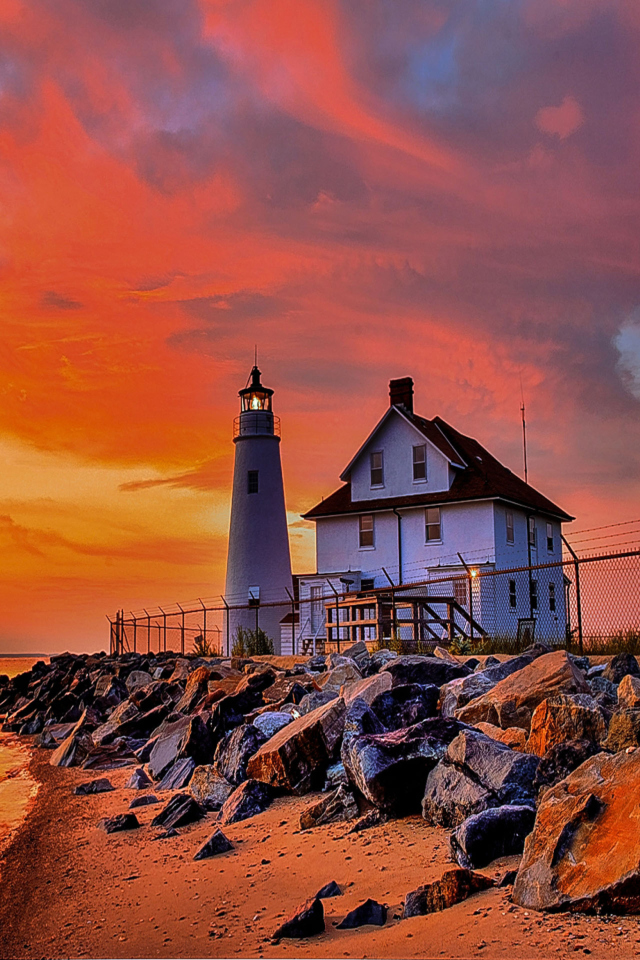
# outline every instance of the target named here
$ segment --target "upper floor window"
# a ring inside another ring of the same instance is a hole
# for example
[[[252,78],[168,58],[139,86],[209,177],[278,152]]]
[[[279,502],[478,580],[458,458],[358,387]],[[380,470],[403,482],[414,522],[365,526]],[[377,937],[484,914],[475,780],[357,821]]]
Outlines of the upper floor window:
[[[453,581],[454,593],[454,599],[459,605],[464,606],[468,604],[467,578],[458,578]]]
[[[547,521],[546,528],[547,551],[551,553],[554,549],[553,524],[548,522]]]
[[[528,541],[530,546],[535,547],[537,544],[537,534],[535,518],[530,516],[528,519]]]
[[[413,481],[426,481],[426,445],[421,445],[413,446]]]
[[[371,486],[383,486],[384,482],[383,459],[383,452],[371,452],[370,462]]]
[[[514,523],[513,512],[507,510],[506,515],[506,539],[507,543],[514,543]]]
[[[516,581],[515,579],[509,579],[509,604],[512,609],[515,609],[517,606]]]
[[[374,520],[373,515],[361,515],[359,518],[359,547],[374,547]]]
[[[549,610],[554,613],[556,609],[556,602],[555,583],[550,581],[548,585],[549,593]]]
[[[535,579],[531,579],[530,584],[530,605],[532,611],[538,609],[538,581]]]
[[[439,506],[434,508],[427,508],[425,511],[425,520],[426,540],[427,542],[432,541],[441,540],[441,518]]]
[[[255,470],[249,470],[248,473],[248,493],[250,494],[259,492],[259,471]]]

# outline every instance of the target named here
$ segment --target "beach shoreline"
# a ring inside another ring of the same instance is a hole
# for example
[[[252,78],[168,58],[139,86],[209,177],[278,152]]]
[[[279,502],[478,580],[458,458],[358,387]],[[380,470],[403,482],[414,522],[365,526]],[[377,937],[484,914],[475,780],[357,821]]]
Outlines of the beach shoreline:
[[[215,828],[214,815],[180,830],[177,837],[156,841],[150,822],[160,806],[136,809],[141,829],[108,836],[96,826],[101,817],[125,811],[134,792],[124,789],[131,768],[106,773],[116,789],[110,793],[80,798],[73,795],[74,785],[93,778],[86,770],[50,767],[48,751],[35,750],[29,773],[43,784],[25,820],[4,855],[0,893],[0,958],[119,957],[462,957],[478,956],[508,960],[593,953],[607,960],[639,952],[640,922],[637,918],[542,915],[516,907],[509,902],[509,888],[492,888],[439,914],[401,920],[403,897],[409,891],[451,869],[446,830],[428,826],[416,815],[349,835],[345,823],[301,831],[298,817],[314,797],[281,797],[259,816],[224,828],[235,850],[206,861],[193,861],[193,853]],[[343,896],[324,901],[326,930],[320,937],[271,943],[270,934],[304,900],[333,878],[342,888]],[[387,926],[338,931],[334,925],[367,896],[389,905]],[[496,878],[518,863],[517,856],[496,861],[483,872]]]

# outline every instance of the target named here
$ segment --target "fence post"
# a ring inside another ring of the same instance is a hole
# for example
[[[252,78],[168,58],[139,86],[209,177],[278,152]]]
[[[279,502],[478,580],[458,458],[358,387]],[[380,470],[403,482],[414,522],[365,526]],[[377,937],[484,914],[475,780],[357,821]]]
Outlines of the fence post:
[[[132,611],[130,611],[132,619],[133,625],[133,643],[134,653],[138,652],[137,651],[137,620],[134,615]]]
[[[382,567],[383,572],[391,586],[392,617],[392,622],[393,640],[397,645],[399,642],[395,597],[395,585],[393,582],[386,569]]]
[[[199,597],[198,600],[203,610],[203,644],[205,650],[206,648],[206,642],[207,620],[207,610],[202,600]]]
[[[226,633],[226,652],[228,658],[231,652],[230,633],[230,609],[228,604],[225,598],[221,597],[223,603],[225,607]]]
[[[340,624],[339,615],[339,595],[337,591],[329,579],[326,579],[329,585],[335,596],[336,624],[336,632],[337,652],[340,653],[340,629],[339,622]]]
[[[574,561],[574,568],[576,583],[576,599],[577,609],[578,631],[579,649],[580,655],[583,655],[583,637],[582,618],[581,603],[580,582],[579,559],[571,546],[566,539],[561,533],[561,538],[571,555]]]
[[[176,604],[181,612],[181,655],[184,656],[185,640],[185,612],[179,603]]]
[[[143,608],[145,613],[147,616],[147,654],[149,655],[151,651],[151,641],[150,637],[151,631],[151,617],[147,610]]]
[[[292,655],[295,655],[296,652],[295,647],[295,602],[294,598],[286,585],[285,589],[291,601],[292,625]]]
[[[459,551],[458,555],[467,573],[469,594],[470,639],[472,644],[474,639],[473,626],[473,585],[472,572]]]

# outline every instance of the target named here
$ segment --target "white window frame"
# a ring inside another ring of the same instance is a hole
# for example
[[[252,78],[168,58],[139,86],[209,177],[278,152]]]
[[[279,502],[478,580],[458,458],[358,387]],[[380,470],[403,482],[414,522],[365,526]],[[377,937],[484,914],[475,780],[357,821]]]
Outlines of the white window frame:
[[[372,451],[369,458],[370,472],[370,487],[373,489],[384,487],[384,457],[382,449],[377,451]],[[373,476],[374,470],[380,470],[381,478],[380,482],[373,482]],[[373,462],[374,457],[380,457],[380,467],[374,467]]]
[[[555,548],[554,543],[554,537],[553,524],[547,521],[546,528],[547,553],[553,553]]]
[[[426,444],[419,444],[417,445],[413,445],[412,450],[412,461],[413,483],[427,483],[427,449]],[[417,465],[423,465],[424,473],[424,477],[416,477],[415,474]],[[423,460],[416,460],[416,451],[422,450],[424,455]]]
[[[528,528],[527,532],[528,536],[528,544],[533,548],[537,548],[537,526],[535,517],[529,516],[527,523]]]
[[[442,513],[440,507],[427,507],[424,512],[425,530],[425,544],[442,543]],[[429,538],[428,531],[430,526],[434,526],[436,525],[435,521],[429,522],[428,515],[430,510],[438,510],[438,517],[439,537]]]
[[[507,544],[513,545],[515,541],[514,515],[512,511],[507,510],[505,514],[506,522],[506,540]]]
[[[371,550],[375,549],[375,520],[373,514],[362,514],[358,516],[359,548],[361,550]],[[370,534],[371,536],[371,544],[363,544],[363,534]],[[370,519],[371,521],[371,526],[370,530],[363,529],[363,520]]]

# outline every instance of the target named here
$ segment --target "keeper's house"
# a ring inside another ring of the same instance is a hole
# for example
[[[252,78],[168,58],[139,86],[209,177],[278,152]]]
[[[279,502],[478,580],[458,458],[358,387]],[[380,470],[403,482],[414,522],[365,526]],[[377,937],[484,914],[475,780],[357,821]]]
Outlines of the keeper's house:
[[[381,640],[393,635],[425,641],[445,640],[461,634],[477,637],[479,633],[512,637],[534,620],[535,638],[560,641],[565,638],[568,583],[561,567],[484,577],[487,572],[542,565],[562,560],[561,526],[574,518],[506,468],[474,439],[464,436],[440,418],[426,419],[414,413],[412,378],[390,381],[390,406],[342,473],[342,486],[303,516],[316,523],[316,573],[296,577],[300,604],[296,627],[296,649],[324,639],[336,641],[335,620],[340,617],[340,640]],[[291,649],[291,617],[282,626],[282,652]]]

